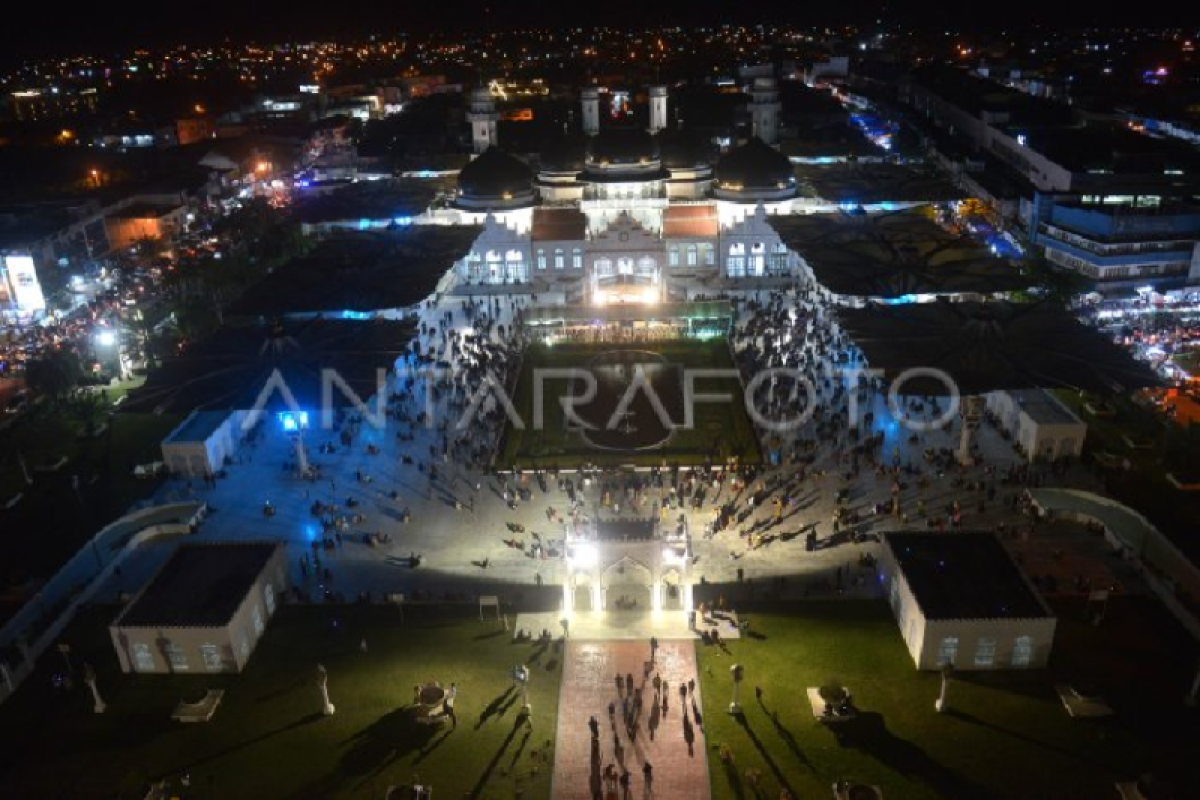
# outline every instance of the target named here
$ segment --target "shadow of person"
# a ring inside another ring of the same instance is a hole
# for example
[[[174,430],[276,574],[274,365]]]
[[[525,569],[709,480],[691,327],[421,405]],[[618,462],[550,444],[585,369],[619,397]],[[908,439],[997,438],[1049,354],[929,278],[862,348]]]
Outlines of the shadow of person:
[[[339,770],[345,775],[364,775],[379,771],[395,760],[425,747],[439,731],[438,726],[418,724],[409,709],[403,708],[389,712],[352,735],[347,741],[349,745],[340,759]]]
[[[476,731],[489,719],[507,709],[506,700],[509,706],[516,696],[514,686],[509,685],[504,691],[490,702],[481,713],[480,717],[475,726]]]
[[[907,740],[897,737],[887,729],[883,717],[878,712],[861,712],[853,719],[829,725],[841,746],[859,750],[873,757],[885,766],[901,774],[915,778],[928,784],[939,797],[968,797],[984,800],[995,796],[984,788],[940,764],[919,747]]]

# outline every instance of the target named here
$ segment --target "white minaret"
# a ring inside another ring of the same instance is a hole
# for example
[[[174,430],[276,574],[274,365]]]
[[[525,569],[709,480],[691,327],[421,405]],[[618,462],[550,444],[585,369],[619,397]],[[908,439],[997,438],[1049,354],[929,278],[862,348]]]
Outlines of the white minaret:
[[[472,128],[473,149],[476,154],[482,153],[490,147],[498,145],[497,125],[498,117],[490,90],[485,85],[476,88],[471,92],[467,116]]]
[[[752,135],[759,137],[765,144],[774,145],[778,142],[778,136],[780,104],[776,80],[772,77],[756,77],[751,88]]]
[[[584,133],[589,136],[594,136],[598,134],[600,125],[599,118],[599,90],[593,87],[583,88],[581,95],[582,103],[582,125]]]
[[[649,132],[653,135],[667,128],[668,100],[668,90],[665,85],[651,86],[649,90],[650,102],[650,119]]]

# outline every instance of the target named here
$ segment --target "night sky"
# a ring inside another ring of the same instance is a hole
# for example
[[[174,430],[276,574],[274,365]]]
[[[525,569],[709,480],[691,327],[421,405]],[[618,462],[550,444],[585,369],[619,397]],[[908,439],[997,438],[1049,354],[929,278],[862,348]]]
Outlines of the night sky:
[[[145,0],[124,0],[118,3],[61,4],[18,0],[5,4],[0,23],[0,42],[7,57],[78,52],[101,52],[133,46],[214,41],[228,37],[235,40],[276,41],[415,32],[450,28],[508,28],[529,25],[693,25],[764,21],[806,25],[869,23],[882,16],[890,26],[932,28],[982,25],[988,30],[1034,23],[1051,26],[1200,24],[1200,18],[1184,3],[1134,4],[1092,4],[1083,18],[1077,3],[1047,3],[1042,0],[1014,0],[1001,4],[966,2],[839,0],[835,3],[768,0],[603,0],[592,4],[551,0],[433,0],[424,3],[401,0],[362,0],[353,4],[312,6],[283,0],[215,0],[184,4]]]

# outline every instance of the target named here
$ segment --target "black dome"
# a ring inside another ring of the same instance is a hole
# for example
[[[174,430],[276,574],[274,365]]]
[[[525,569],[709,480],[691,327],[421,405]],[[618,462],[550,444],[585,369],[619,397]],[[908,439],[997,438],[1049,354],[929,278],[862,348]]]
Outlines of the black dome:
[[[507,194],[517,195],[531,192],[532,173],[528,166],[516,157],[495,147],[489,147],[486,151],[466,165],[459,174],[458,185],[463,195],[479,197],[495,197]]]
[[[553,172],[576,173],[584,169],[586,145],[582,138],[574,137],[563,137],[547,145],[540,154],[540,167],[542,171]]]
[[[606,129],[589,141],[588,152],[590,160],[604,164],[636,164],[659,160],[659,151],[657,143],[644,129],[628,127]]]
[[[746,144],[731,151],[720,158],[715,168],[715,179],[722,184],[735,184],[746,188],[757,187],[769,187],[787,183],[793,180],[795,176],[794,168],[786,156],[763,142],[759,137],[753,137]]]
[[[706,145],[695,136],[690,136],[679,131],[663,131],[655,136],[660,152],[663,166],[669,169],[685,169],[692,168],[700,164],[709,164],[709,158]]]

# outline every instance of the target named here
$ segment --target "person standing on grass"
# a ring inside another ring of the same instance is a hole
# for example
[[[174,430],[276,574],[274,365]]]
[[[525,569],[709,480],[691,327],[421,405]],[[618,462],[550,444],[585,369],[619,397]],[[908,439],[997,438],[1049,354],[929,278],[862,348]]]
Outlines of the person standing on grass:
[[[449,690],[448,689],[444,703],[446,713],[452,723],[452,727],[457,727],[457,718],[455,710],[455,705],[457,693],[457,687],[455,683],[451,683]]]

